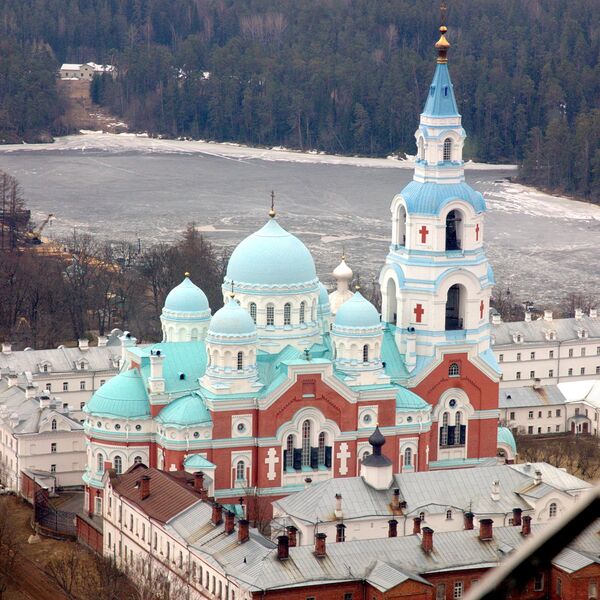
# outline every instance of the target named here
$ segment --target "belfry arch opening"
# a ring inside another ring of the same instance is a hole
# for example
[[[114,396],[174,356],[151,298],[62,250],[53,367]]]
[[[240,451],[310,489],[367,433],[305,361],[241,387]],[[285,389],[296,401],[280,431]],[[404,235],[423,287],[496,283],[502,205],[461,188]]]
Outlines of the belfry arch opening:
[[[387,303],[386,312],[385,318],[386,322],[395,325],[397,324],[397,293],[396,284],[393,278],[389,278],[387,283],[386,290]]]
[[[454,209],[449,212],[446,218],[445,239],[445,251],[462,250],[463,226],[464,220],[462,212],[458,209]]]
[[[447,162],[452,160],[452,139],[447,137],[444,141],[443,148],[443,161]]]
[[[395,244],[399,246],[406,246],[406,227],[407,215],[405,207],[401,205],[398,209],[397,220],[397,231],[396,238],[394,241]]]
[[[466,289],[461,284],[454,284],[449,289],[447,293],[445,316],[445,330],[447,331],[464,329],[464,322],[466,295]]]

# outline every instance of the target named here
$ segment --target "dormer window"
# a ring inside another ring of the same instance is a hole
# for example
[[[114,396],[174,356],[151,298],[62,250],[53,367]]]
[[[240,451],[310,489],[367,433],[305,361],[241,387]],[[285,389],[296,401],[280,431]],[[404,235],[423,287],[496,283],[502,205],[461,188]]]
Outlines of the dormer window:
[[[449,90],[448,86],[444,86],[443,90],[445,98],[446,96],[447,98],[449,91]]]
[[[513,336],[513,341],[516,343],[522,343],[523,341],[523,337],[521,333],[514,333]]]

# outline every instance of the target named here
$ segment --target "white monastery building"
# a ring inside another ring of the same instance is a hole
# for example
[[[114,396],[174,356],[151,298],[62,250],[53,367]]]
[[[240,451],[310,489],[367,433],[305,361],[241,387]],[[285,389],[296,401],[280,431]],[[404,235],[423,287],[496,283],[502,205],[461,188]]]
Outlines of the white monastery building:
[[[600,320],[595,309],[591,309],[588,315],[577,309],[574,318],[553,319],[552,311],[546,310],[542,318],[534,319],[528,312],[524,321],[516,322],[502,322],[499,315],[492,315],[491,340],[495,357],[502,371],[501,387],[553,385],[563,382],[600,378]]]
[[[60,69],[60,79],[65,79],[84,80],[91,81],[95,75],[106,73],[112,74],[113,78],[116,74],[116,68],[112,65],[100,65],[93,62],[83,63],[84,64],[74,63],[63,63]]]

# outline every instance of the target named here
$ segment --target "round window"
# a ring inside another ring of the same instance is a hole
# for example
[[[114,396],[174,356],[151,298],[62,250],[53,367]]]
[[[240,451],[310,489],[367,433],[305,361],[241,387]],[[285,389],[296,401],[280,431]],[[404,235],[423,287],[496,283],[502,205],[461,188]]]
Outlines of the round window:
[[[101,422],[97,422],[97,426],[99,429],[102,425],[102,424]]]
[[[408,421],[406,422],[410,422],[409,423],[413,421],[413,417],[412,416],[408,416],[406,420]]]
[[[141,431],[142,427],[139,423],[138,425],[135,426],[136,431]]]
[[[193,437],[195,438],[199,438],[200,434],[198,431],[196,431],[193,433]]]
[[[364,415],[363,420],[364,423],[367,424],[371,423],[372,419],[372,416],[368,413]]]
[[[452,408],[456,407],[457,403],[458,402],[454,399],[451,399],[449,402],[449,406]]]
[[[116,430],[120,430],[121,429],[121,425],[120,424],[116,424],[115,427]]]
[[[246,425],[243,423],[238,423],[237,428],[238,432],[244,432],[246,429]]]

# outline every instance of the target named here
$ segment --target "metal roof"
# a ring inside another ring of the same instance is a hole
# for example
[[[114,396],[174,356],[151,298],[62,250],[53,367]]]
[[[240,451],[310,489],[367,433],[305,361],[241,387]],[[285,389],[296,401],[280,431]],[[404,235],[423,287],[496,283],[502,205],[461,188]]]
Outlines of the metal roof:
[[[600,318],[592,318],[585,315],[578,319],[574,318],[554,319],[548,322],[542,318],[530,321],[506,322],[491,325],[491,333],[495,338],[495,346],[509,345],[517,347],[529,343],[554,343],[570,341],[585,341],[591,338],[600,338]],[[514,342],[513,335],[518,333],[523,336],[523,341],[520,345]],[[549,341],[546,336],[547,332],[555,332],[555,340]],[[580,338],[578,331],[583,330],[587,332],[588,338]]]
[[[536,388],[529,386],[502,388],[499,393],[499,408],[503,409],[544,406],[559,405],[564,405],[568,400],[557,385],[549,385]]]

